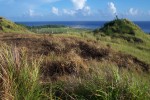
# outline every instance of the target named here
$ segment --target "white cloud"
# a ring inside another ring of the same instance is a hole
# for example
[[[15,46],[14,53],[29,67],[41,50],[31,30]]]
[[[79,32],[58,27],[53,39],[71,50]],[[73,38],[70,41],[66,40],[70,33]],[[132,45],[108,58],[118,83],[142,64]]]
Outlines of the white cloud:
[[[83,14],[84,16],[91,15],[91,8],[89,6],[85,6],[83,9]]]
[[[59,14],[59,12],[58,8],[54,7],[52,7],[52,13],[58,16]]]
[[[83,16],[87,16],[91,15],[91,8],[89,6],[85,6],[83,9],[75,10],[73,10],[63,9],[63,13],[69,15],[73,16],[77,14],[77,15],[81,15],[82,13]]]
[[[29,9],[28,13],[30,17],[33,17],[34,15],[34,10],[30,9]]]
[[[74,5],[76,10],[83,9],[85,6],[87,0],[72,0],[72,1]]]
[[[76,12],[75,10],[71,10],[63,9],[64,14],[70,15],[73,16],[77,13]]]
[[[63,9],[63,13],[71,16],[78,15],[88,16],[91,15],[91,8],[90,7],[86,5],[86,1],[88,0],[71,0],[75,8],[75,9],[70,10],[68,9]]]
[[[108,5],[108,7],[112,14],[116,14],[117,12],[117,10],[113,2],[109,2]]]
[[[133,8],[130,8],[129,10],[129,14],[133,16],[138,14],[138,10]]]
[[[72,14],[83,14],[81,15],[85,16],[91,15],[91,8],[90,7],[86,5],[87,0],[71,0],[75,8],[75,10],[73,10],[72,9]],[[68,12],[64,11],[67,13],[71,13],[71,12]]]
[[[52,3],[60,1],[61,0],[40,0],[43,2],[48,3]]]
[[[31,8],[26,12],[25,11],[24,16],[34,17],[39,16],[44,16],[40,13],[36,12],[32,9]]]

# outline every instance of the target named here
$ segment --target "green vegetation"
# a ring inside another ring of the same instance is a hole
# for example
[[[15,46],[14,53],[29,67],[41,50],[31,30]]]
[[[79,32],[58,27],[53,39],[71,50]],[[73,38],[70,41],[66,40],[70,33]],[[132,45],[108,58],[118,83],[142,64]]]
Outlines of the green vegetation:
[[[62,25],[50,25],[36,26],[27,26],[19,24],[18,25],[26,27],[27,29],[35,33],[44,34],[59,34],[66,33],[64,34],[69,33],[69,34],[72,33],[70,34],[74,33],[72,34],[76,33],[74,34],[78,33],[77,34],[81,33],[85,33],[91,31],[90,29],[85,29],[77,28],[73,28]]]
[[[144,33],[139,27],[130,21],[126,19],[118,19],[114,20],[105,24],[102,28],[94,30],[94,35],[98,41],[99,40],[105,42],[106,44],[110,44],[114,49],[117,48],[118,50],[123,52],[127,54],[130,54],[140,59],[145,62],[150,64],[150,37],[149,35]]]
[[[63,25],[44,25],[40,26],[25,26],[30,29],[35,29],[48,28],[58,28],[67,27]]]
[[[95,34],[96,35],[100,34],[104,35],[108,35],[114,38],[120,38],[128,41],[129,42],[135,42],[140,43],[145,41],[146,42],[150,40],[149,36],[148,36],[136,25],[130,21],[126,19],[118,19],[114,20],[105,24],[102,28],[94,30]]]
[[[61,30],[60,35],[59,32],[53,32],[57,34],[22,34],[12,33],[8,32],[7,34],[3,33],[0,34],[0,91],[0,99],[15,100],[21,100],[19,99],[28,100],[82,100],[150,100],[150,35],[145,34],[142,30],[132,23],[132,22],[125,20],[126,25],[124,23],[124,19],[118,19],[111,22],[110,23],[116,23],[114,26],[114,24],[107,29],[109,23],[105,25],[103,28],[99,29],[93,33],[88,30],[82,31],[74,29],[67,33],[63,32],[62,33],[63,29],[67,29],[67,27],[54,27],[50,26],[36,27],[31,28],[32,32],[36,30],[47,30],[47,32],[41,31],[43,33],[51,33],[52,30],[56,29],[56,31]],[[119,26],[121,22],[127,29],[121,31],[121,29]],[[116,29],[115,31],[109,33],[108,29],[112,29],[112,27]],[[134,34],[130,34],[132,30]],[[127,30],[129,27],[129,31]],[[36,32],[40,33],[40,31]]]
[[[4,32],[5,33],[30,33],[32,32],[28,31],[29,30],[24,27],[25,26],[18,25],[10,21],[9,21],[2,17],[0,17],[0,33]]]
[[[42,66],[42,62],[44,59],[43,57],[37,58],[39,59],[33,60],[33,59],[28,61],[28,56],[25,49],[22,49],[19,53],[18,48],[8,47],[7,45],[3,45],[2,47],[1,45],[0,55],[1,67],[0,72],[1,86],[0,90],[1,94],[0,97],[3,99],[11,99],[18,100],[22,99],[29,100],[35,100],[39,99],[39,100],[43,99],[47,100],[58,99],[70,99],[79,100],[83,99],[94,100],[123,100],[129,99],[144,100],[148,100],[150,97],[150,83],[149,85],[150,80],[149,76],[146,74],[142,73],[140,74],[136,72],[132,72],[126,69],[120,69],[116,66],[112,64],[103,62],[105,63],[99,63],[93,61],[89,63],[90,70],[93,72],[87,73],[83,72],[77,76],[63,76],[65,79],[62,81],[52,82],[45,78],[42,81],[40,78],[40,66]],[[59,63],[68,65],[69,61],[67,61],[60,57],[57,57],[53,55],[51,55],[51,59],[53,59],[52,63],[53,63],[57,61],[60,61],[54,64],[60,65],[59,64]],[[79,63],[78,59],[72,58],[73,59],[74,59]],[[73,65],[72,63],[69,64]],[[61,66],[56,66],[59,67]],[[58,71],[60,70],[59,68]]]
[[[138,33],[136,32],[137,30],[141,32],[143,32],[139,27],[130,21],[126,19],[116,19],[112,21],[105,24],[104,25],[102,28],[95,30],[95,32],[98,31],[99,32],[100,31],[106,33],[108,35],[113,35],[115,33],[123,34],[127,34],[134,35]]]
[[[32,32],[39,33],[54,34],[68,33],[77,33],[88,32],[88,30],[84,29],[78,29],[67,27],[62,27],[60,28],[35,28],[31,29],[33,28],[30,29]]]

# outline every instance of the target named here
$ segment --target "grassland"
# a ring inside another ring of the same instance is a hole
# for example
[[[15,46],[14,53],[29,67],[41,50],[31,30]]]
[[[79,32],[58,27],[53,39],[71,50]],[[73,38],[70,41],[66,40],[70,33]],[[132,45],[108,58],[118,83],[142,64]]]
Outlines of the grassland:
[[[30,33],[32,32],[28,30],[23,26],[18,25],[13,22],[9,21],[6,19],[2,17],[0,17],[0,33],[4,32],[5,33]]]
[[[92,30],[79,28],[74,28],[61,25],[44,25],[42,26],[28,26],[27,28],[31,31],[35,33],[46,34],[63,34],[66,33],[64,34],[68,33],[70,34],[79,33],[77,34],[88,32]]]
[[[0,33],[0,89],[0,99],[5,100],[18,100],[22,99],[29,100],[92,100],[149,100],[150,98],[150,36],[142,32],[142,30],[137,29],[133,30],[136,31],[134,35],[129,34],[125,34],[121,35],[117,33],[114,35],[107,34],[103,31],[93,32],[88,30],[82,31],[75,29],[73,31],[71,28],[69,33],[45,34],[38,34],[34,33],[30,34],[6,33],[4,32]],[[52,29],[46,28],[46,30],[53,30]],[[57,31],[60,28],[56,28]]]

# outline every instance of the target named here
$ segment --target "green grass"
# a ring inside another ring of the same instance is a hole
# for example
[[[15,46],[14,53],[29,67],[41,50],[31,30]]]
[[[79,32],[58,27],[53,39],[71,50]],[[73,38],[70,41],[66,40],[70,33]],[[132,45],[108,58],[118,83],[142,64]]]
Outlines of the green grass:
[[[19,99],[28,100],[150,100],[150,74],[145,72],[138,72],[136,69],[130,70],[123,68],[118,67],[118,65],[112,62],[98,60],[93,58],[91,58],[88,60],[76,53],[81,52],[80,49],[76,47],[76,48],[80,50],[75,50],[69,49],[69,45],[66,46],[65,44],[61,43],[61,39],[63,38],[67,44],[72,43],[71,47],[72,46],[79,46],[74,42],[92,43],[87,46],[94,47],[92,48],[99,46],[103,48],[109,45],[110,50],[114,50],[116,52],[120,51],[124,54],[129,54],[137,58],[147,64],[150,64],[150,36],[145,34],[139,30],[135,30],[134,36],[129,34],[123,34],[124,37],[118,33],[114,35],[108,35],[103,33],[95,34],[87,30],[82,30],[64,27],[54,28],[40,28],[30,29],[34,32],[39,33],[51,33],[53,32],[58,34],[50,34],[50,37],[46,37],[54,40],[46,41],[47,45],[51,46],[55,49],[53,53],[46,56],[42,55],[38,56],[34,54],[27,54],[27,47],[17,47],[2,43],[0,45],[0,99],[13,100],[21,100]],[[58,75],[57,80],[52,81],[52,76],[43,76],[43,74],[51,74],[49,70],[50,67],[54,67],[54,76]],[[73,68],[72,70],[76,69],[80,73],[74,74],[66,74],[64,70],[68,71],[68,69]],[[137,38],[142,39],[142,42],[137,42],[132,39]],[[63,50],[67,50],[68,48],[71,52],[63,54]],[[55,52],[60,50],[59,54]],[[50,73],[41,73],[43,72],[48,72]],[[126,40],[127,37],[130,40]],[[48,44],[49,41],[52,44]],[[87,69],[84,71],[81,69]],[[61,70],[64,72],[58,72]],[[68,36],[68,41],[66,41]],[[57,74],[62,74],[60,76]],[[91,41],[93,42],[86,42]],[[131,67],[135,66],[128,66]],[[34,37],[31,38],[34,39]]]
[[[29,59],[25,49],[19,50],[17,49],[19,48],[11,47],[6,46],[8,45],[3,44],[0,48],[0,79],[2,83],[0,83],[1,85],[0,91],[1,93],[0,98],[2,99],[21,100],[19,99],[30,100],[59,100],[63,99],[84,100],[128,100],[126,99],[133,100],[149,100],[150,98],[150,78],[149,74],[143,73],[140,74],[135,71],[130,71],[126,69],[119,69],[116,65],[105,62],[102,63],[93,61],[86,64],[90,67],[91,72],[83,74],[82,73],[78,76],[69,76],[66,81],[58,81],[54,82],[48,81],[42,81],[40,78],[40,67],[43,61],[43,57],[37,59],[33,59],[27,60]],[[54,55],[51,55],[53,60],[58,60],[59,58]],[[66,60],[62,59],[60,59],[64,61]]]
[[[23,26],[15,24],[15,23],[5,19],[6,18],[1,18],[0,21],[0,33],[30,33],[32,32],[28,31],[28,29]]]
[[[103,27],[94,31],[94,35],[97,40],[104,43],[104,44],[108,44],[113,47],[112,48],[117,50],[118,51],[124,52],[124,53],[132,55],[135,57],[136,57],[142,61],[146,62],[146,63],[150,64],[150,36],[142,31],[139,27],[132,22],[126,19],[117,19],[115,20],[114,20],[105,24]]]
[[[1,70],[0,77],[2,80],[2,88],[1,92],[2,94],[1,98],[4,99],[18,100],[22,99],[29,100],[37,100],[41,94],[41,88],[38,82],[39,80],[39,70],[41,59],[37,60],[33,60],[30,62],[28,62],[27,57],[27,56],[24,50],[22,50],[20,54],[17,49],[18,48],[10,48],[6,45],[2,45],[4,46],[1,46],[0,55],[1,62],[0,63],[1,66],[0,67]],[[14,50],[11,50],[12,49]]]
[[[124,52],[125,54],[129,54],[134,56],[135,57],[136,57],[142,61],[146,62],[146,63],[150,64],[150,39],[149,41],[148,36],[150,35],[144,34],[146,36],[142,37],[141,37],[143,41],[144,39],[144,43],[139,43],[129,42],[125,40],[118,38],[114,38],[110,36],[98,36],[94,37],[101,43],[104,43],[105,45],[109,44],[112,48],[118,51]],[[147,39],[146,37],[147,35]]]
[[[37,33],[42,33],[51,34],[55,34],[53,33],[58,34],[67,33],[65,34],[70,33],[78,33],[79,34],[84,32],[88,32],[90,30],[84,29],[78,29],[67,27],[61,27],[57,28],[56,26],[56,28],[54,27],[50,28],[52,27],[48,28],[30,28],[30,31]]]
[[[138,33],[136,32],[137,30],[141,32],[143,32],[139,27],[130,21],[126,19],[116,19],[114,20],[109,22],[105,24],[104,25],[102,28],[95,30],[95,32],[99,32],[99,31],[103,32],[108,35],[113,35],[115,33],[123,34],[127,34],[134,35]]]

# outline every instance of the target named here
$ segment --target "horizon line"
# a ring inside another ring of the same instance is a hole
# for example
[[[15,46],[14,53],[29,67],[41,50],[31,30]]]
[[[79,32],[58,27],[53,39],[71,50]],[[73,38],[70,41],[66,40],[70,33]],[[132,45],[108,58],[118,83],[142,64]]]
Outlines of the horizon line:
[[[51,21],[53,20],[46,20],[48,21],[44,20],[46,21],[42,20],[41,21],[39,20],[37,21],[12,21],[15,22],[104,22],[113,21],[111,20],[100,20],[102,21],[96,20],[86,20],[88,21],[84,20],[59,20],[53,21],[55,20]],[[150,20],[145,21],[147,20],[129,20],[135,22],[141,22],[139,21],[146,22],[150,22]]]

